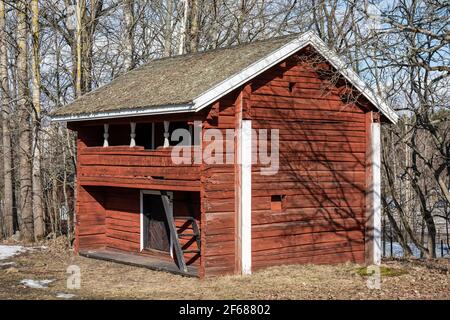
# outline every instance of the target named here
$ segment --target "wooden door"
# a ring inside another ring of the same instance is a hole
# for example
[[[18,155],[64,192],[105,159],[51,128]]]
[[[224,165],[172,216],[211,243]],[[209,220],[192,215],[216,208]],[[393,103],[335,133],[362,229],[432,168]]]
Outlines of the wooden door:
[[[146,222],[146,227],[144,230],[144,237],[146,240],[144,245],[146,249],[150,249],[168,252],[170,252],[170,232],[161,196],[162,195],[144,194],[143,204],[144,214]]]

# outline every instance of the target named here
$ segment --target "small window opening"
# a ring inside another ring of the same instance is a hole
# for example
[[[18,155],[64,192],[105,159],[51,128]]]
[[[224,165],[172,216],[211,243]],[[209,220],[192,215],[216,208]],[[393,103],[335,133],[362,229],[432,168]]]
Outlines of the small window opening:
[[[295,83],[293,82],[289,82],[289,88],[288,86],[289,92],[293,93],[292,92],[295,85]]]
[[[110,124],[108,130],[108,145],[111,146],[129,146],[130,142],[130,125],[131,124],[128,123],[124,124]]]
[[[142,146],[146,149],[155,149],[163,147],[165,138],[165,131],[164,122],[157,122],[151,123],[137,123],[136,128],[136,146]],[[177,122],[169,122],[169,146],[177,145],[180,142],[172,140],[172,136],[175,130],[180,129],[184,129],[189,133],[191,137],[191,141],[188,141],[188,144],[193,144],[193,125],[185,121],[181,121]],[[181,140],[184,138],[180,138]]]
[[[190,134],[191,134],[191,130],[190,125],[186,122],[170,122],[169,127],[169,142],[170,146],[174,146],[179,144],[181,142],[182,138],[179,139],[181,140],[172,140],[173,134],[174,131],[178,129],[186,130]],[[187,142],[190,144],[191,144],[191,142]]]
[[[283,201],[285,198],[285,196],[283,195],[272,195],[271,198],[271,210],[274,211],[282,211],[283,209]]]
[[[145,148],[146,149],[153,149],[153,145],[154,141],[153,139],[154,129],[152,129],[152,123],[137,123],[136,128],[136,146],[140,146]]]

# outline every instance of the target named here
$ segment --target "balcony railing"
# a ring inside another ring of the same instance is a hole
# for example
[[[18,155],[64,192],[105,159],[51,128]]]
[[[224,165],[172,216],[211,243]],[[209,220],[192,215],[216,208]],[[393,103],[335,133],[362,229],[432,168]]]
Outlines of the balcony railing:
[[[145,185],[158,186],[156,185],[185,187],[186,190],[196,190],[200,183],[200,165],[192,163],[194,148],[191,148],[191,153],[181,158],[174,159],[172,156],[173,147],[162,147],[152,150],[148,150],[143,147],[115,146],[110,146],[106,147],[86,147],[79,150],[78,159],[78,177],[82,184],[100,185],[108,183],[108,185],[114,184],[123,185],[135,184],[140,186]]]

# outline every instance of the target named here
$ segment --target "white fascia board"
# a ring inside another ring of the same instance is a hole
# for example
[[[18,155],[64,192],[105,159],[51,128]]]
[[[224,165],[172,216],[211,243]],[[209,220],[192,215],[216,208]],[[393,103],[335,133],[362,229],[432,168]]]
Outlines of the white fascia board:
[[[98,120],[129,117],[142,116],[163,114],[167,114],[189,112],[194,112],[195,110],[192,104],[186,104],[182,105],[170,105],[158,106],[147,108],[140,108],[125,110],[110,111],[91,113],[86,113],[77,115],[73,115],[55,116],[51,117],[51,121],[56,122],[63,122],[70,121],[68,122],[91,120]]]
[[[196,111],[200,110],[209,105],[218,99],[270,68],[288,57],[307,45],[308,43],[307,39],[312,32],[308,32],[284,45],[267,56],[257,61],[236,74],[218,84],[205,92],[193,100]]]
[[[195,110],[198,111],[206,107],[233,90],[265,71],[274,66],[288,57],[308,45],[312,46],[328,61],[376,107],[394,124],[398,122],[398,116],[393,109],[386,104],[381,97],[375,95],[365,82],[338,57],[335,53],[328,49],[325,43],[316,35],[310,31],[303,34],[298,38],[291,41],[273,52],[269,55],[261,59],[234,75],[210,89],[193,100],[195,106]]]

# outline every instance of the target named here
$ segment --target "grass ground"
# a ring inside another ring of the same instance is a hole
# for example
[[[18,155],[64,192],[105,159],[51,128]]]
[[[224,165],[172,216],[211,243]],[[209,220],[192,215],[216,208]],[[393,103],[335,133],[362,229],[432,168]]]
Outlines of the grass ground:
[[[381,289],[371,289],[367,288],[367,276],[369,272],[362,267],[354,264],[346,264],[334,266],[304,265],[281,266],[254,273],[251,277],[229,276],[199,280],[140,268],[75,256],[69,250],[63,239],[45,242],[45,248],[37,248],[8,259],[12,264],[0,266],[0,299],[57,299],[57,293],[70,293],[75,295],[72,299],[260,299],[443,299],[450,300],[450,260],[438,260],[430,262],[412,261],[384,261],[381,271]],[[77,290],[69,290],[66,286],[68,276],[66,272],[69,265],[78,265],[81,270],[81,288]],[[55,280],[46,289],[32,289],[20,283],[25,279],[40,280],[49,279]]]

